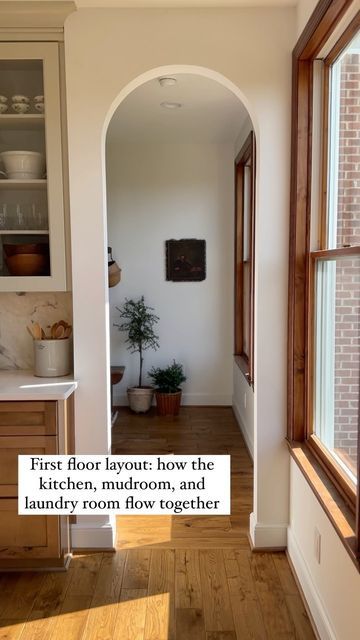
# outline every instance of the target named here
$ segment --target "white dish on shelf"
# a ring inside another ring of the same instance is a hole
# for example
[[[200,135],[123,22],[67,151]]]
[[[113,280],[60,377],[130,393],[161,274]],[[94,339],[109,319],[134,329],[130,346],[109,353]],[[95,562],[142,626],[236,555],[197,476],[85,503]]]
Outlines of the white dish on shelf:
[[[13,103],[12,105],[12,109],[18,114],[23,114],[28,112],[30,108],[30,105],[26,103],[19,102],[17,103]]]
[[[11,99],[13,103],[24,103],[28,104],[30,101],[29,97],[21,94],[15,94],[17,95],[13,95]]]
[[[0,102],[0,114],[1,114],[5,113],[8,109],[8,105],[5,103]]]
[[[25,180],[32,180],[41,178],[44,172],[44,155],[38,152],[28,151],[24,151],[8,151],[0,153],[0,155],[5,167],[5,174],[8,179]]]
[[[0,104],[4,104],[7,103],[8,99],[6,96],[2,95],[0,95]]]
[[[38,103],[44,103],[44,95],[38,95],[34,97],[33,100],[35,104]]]

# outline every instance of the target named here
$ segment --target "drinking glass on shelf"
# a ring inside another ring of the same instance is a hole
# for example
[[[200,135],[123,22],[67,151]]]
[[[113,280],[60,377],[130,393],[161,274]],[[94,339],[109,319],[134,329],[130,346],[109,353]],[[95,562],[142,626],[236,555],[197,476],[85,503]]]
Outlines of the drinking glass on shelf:
[[[31,208],[32,212],[31,216],[32,220],[32,228],[39,230],[45,230],[48,228],[47,223],[47,212],[43,209],[34,203],[33,203]]]
[[[6,230],[7,228],[8,223],[8,219],[7,204],[3,204],[0,211],[0,230]]]
[[[16,207],[15,228],[20,230],[25,229],[25,222],[24,213],[19,203]]]

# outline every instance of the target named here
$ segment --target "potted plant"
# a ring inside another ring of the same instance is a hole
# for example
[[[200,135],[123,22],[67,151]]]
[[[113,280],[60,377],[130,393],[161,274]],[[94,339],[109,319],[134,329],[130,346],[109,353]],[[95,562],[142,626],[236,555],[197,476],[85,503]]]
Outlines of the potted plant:
[[[151,369],[148,374],[153,381],[156,388],[155,394],[156,396],[157,411],[159,415],[178,415],[180,407],[182,391],[180,387],[181,384],[186,381],[182,365],[177,363],[174,359],[173,364],[172,364],[163,369],[159,367]]]
[[[121,324],[113,323],[121,331],[127,332],[128,336],[126,342],[131,353],[139,353],[139,374],[138,385],[127,389],[128,398],[130,407],[135,413],[145,413],[151,408],[154,392],[153,387],[143,385],[142,382],[143,365],[144,359],[143,355],[144,351],[151,348],[155,350],[159,348],[158,336],[155,334],[154,327],[159,319],[153,312],[153,308],[146,305],[144,299],[144,295],[138,300],[132,300],[126,299],[122,308],[116,307],[120,314],[120,318],[124,320]]]

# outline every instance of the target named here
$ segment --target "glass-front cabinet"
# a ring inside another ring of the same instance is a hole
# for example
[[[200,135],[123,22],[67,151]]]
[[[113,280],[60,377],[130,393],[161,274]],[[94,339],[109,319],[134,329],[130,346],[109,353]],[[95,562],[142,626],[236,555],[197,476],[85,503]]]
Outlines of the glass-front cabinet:
[[[62,139],[61,134],[61,112],[58,43],[5,43],[0,43],[0,291],[55,291],[66,290],[65,220],[64,211]]]

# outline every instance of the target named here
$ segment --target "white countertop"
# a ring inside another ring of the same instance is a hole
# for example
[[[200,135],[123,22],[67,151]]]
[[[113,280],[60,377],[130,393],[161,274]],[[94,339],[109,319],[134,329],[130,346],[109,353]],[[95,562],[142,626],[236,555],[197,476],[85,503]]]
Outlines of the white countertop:
[[[0,401],[35,400],[64,400],[70,396],[77,388],[77,384],[72,375],[54,378],[42,378],[34,376],[33,371],[17,370],[0,370]]]

